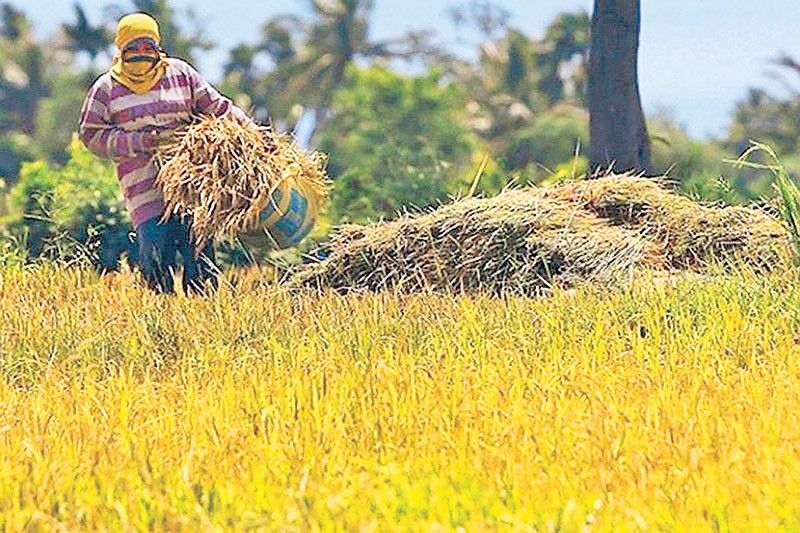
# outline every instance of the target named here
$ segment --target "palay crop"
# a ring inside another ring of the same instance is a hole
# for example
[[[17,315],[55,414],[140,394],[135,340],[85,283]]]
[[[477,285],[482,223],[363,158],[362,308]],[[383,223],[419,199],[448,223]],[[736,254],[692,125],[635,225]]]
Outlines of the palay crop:
[[[678,276],[669,283],[645,277],[625,288],[609,290],[591,284],[539,298],[428,294],[302,295],[264,285],[265,272],[227,274],[215,299],[162,298],[139,286],[129,273],[100,276],[94,272],[41,265],[0,270],[0,531],[221,531],[456,531],[797,531],[800,526],[800,349],[797,342],[800,274],[792,269],[768,275]]]

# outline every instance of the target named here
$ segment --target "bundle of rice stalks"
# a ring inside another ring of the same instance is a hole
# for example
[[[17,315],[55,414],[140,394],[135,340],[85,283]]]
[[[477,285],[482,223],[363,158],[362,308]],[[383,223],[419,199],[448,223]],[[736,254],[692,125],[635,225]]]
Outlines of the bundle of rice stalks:
[[[302,286],[329,287],[341,290],[362,289],[377,291],[388,289],[406,292],[429,290],[506,292],[536,294],[556,283],[568,284],[578,280],[605,280],[643,264],[658,260],[657,250],[634,230],[607,226],[597,217],[565,204],[544,199],[528,190],[510,191],[492,199],[468,199],[441,208],[431,213],[417,216],[407,215],[396,221],[367,227],[351,226],[345,228],[333,238],[328,247],[329,257],[321,263],[307,268],[298,274],[294,281]]]
[[[663,251],[665,263],[672,268],[701,270],[710,264],[742,262],[757,270],[766,271],[786,264],[792,255],[791,238],[785,226],[771,216],[757,209],[741,207],[716,207],[703,205],[669,190],[661,180],[623,175],[578,182],[542,190],[544,196],[556,201],[566,201],[608,220],[609,224],[620,225],[641,231],[657,242]]]
[[[274,212],[278,207],[278,192],[289,182],[299,185],[317,206],[326,197],[328,189],[324,154],[300,150],[290,135],[277,133],[271,127],[246,127],[233,120],[208,117],[202,119],[178,132],[175,141],[161,148],[158,154],[160,168],[157,181],[163,192],[167,206],[165,219],[174,213],[191,216],[193,236],[198,247],[215,238],[229,237],[256,232],[264,221],[262,213],[269,208]]]
[[[464,199],[423,215],[407,215],[395,221],[365,227],[353,226],[342,228],[326,246],[327,258],[320,263],[302,268],[294,277],[294,284],[339,290],[398,290],[402,292],[433,290],[510,292],[534,295],[554,284],[570,285],[578,281],[611,280],[631,271],[688,269],[700,271],[713,263],[743,263],[760,270],[785,265],[792,254],[788,233],[780,222],[759,211],[742,208],[717,208],[701,206],[666,189],[654,180],[624,176],[612,176],[603,179],[540,189],[532,188],[506,192],[492,199]]]

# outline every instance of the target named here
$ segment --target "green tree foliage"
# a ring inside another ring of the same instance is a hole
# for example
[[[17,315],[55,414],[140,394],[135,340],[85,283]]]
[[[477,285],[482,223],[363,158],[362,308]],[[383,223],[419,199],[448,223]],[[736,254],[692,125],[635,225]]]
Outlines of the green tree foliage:
[[[458,30],[462,30],[466,27],[477,29],[482,39],[489,41],[497,37],[508,29],[511,11],[490,0],[472,0],[467,3],[457,5],[449,10],[450,17]]]
[[[334,93],[343,84],[348,67],[356,62],[361,63],[387,59],[412,59],[429,50],[425,32],[412,32],[393,40],[374,41],[369,38],[369,19],[374,6],[374,0],[307,0],[311,13],[310,17],[279,16],[267,21],[263,27],[260,41],[254,45],[243,45],[234,49],[226,66],[226,88],[238,96],[236,101],[249,103],[259,118],[265,119],[267,111],[272,118],[285,124],[290,130],[307,110],[313,114],[318,129],[324,127]],[[267,66],[264,70],[257,68],[258,63]]]
[[[56,72],[50,84],[52,89],[51,94],[40,101],[36,119],[35,131],[33,138],[38,154],[46,160],[64,164],[68,156],[67,149],[77,128],[80,112],[87,90],[93,80],[86,75],[67,72]]]
[[[6,225],[19,241],[26,243],[30,257],[43,256],[64,258],[87,257],[99,267],[115,268],[121,254],[128,249],[130,228],[116,175],[112,166],[93,157],[76,139],[69,149],[70,158],[64,166],[57,166],[42,160],[24,164],[18,182],[11,190],[8,199]]]
[[[456,72],[463,85],[468,91],[471,102],[468,107],[471,116],[469,122],[470,126],[496,149],[508,142],[508,135],[531,124],[536,112],[546,109],[547,105],[546,100],[536,88],[539,81],[535,42],[520,32],[512,30],[502,39],[482,46],[477,64],[458,68]]]
[[[733,165],[725,163],[725,159],[731,159],[731,155],[718,141],[701,141],[694,139],[670,116],[663,114],[651,118],[648,122],[652,148],[651,161],[653,175],[666,176],[671,182],[678,183],[683,190],[695,197],[710,200],[724,200],[728,202],[740,202],[749,197],[757,197],[752,191],[748,192],[744,173],[736,169]]]
[[[14,132],[8,132],[0,135],[0,180],[7,185],[11,185],[16,182],[22,163],[34,159],[34,151],[29,137],[23,134]],[[2,189],[0,189],[0,194],[2,194]]]
[[[800,82],[800,61],[785,55],[772,62],[782,70],[775,75],[784,82],[788,94],[782,97],[774,95],[763,89],[751,89],[745,98],[737,104],[727,141],[728,147],[740,154],[749,148],[751,139],[770,145],[782,159],[800,154]]]
[[[737,104],[728,134],[723,145],[728,152],[737,156],[749,149],[752,140],[767,145],[776,152],[788,174],[795,179],[800,179],[800,84],[800,62],[789,56],[783,56],[772,62],[781,69],[777,76],[781,79],[788,90],[785,95],[780,96],[758,88],[751,89],[745,98]],[[772,180],[768,173],[744,166],[737,172],[734,180],[734,188],[743,198],[754,199],[773,194]],[[762,150],[751,155],[753,160],[758,161],[766,155]]]
[[[365,70],[351,69],[343,88],[336,93],[331,110],[331,117],[320,137],[320,148],[331,154],[330,169],[335,181],[330,213],[335,222],[358,222],[392,216],[404,208],[424,208],[446,199],[447,195],[463,185],[472,154],[471,138],[461,116],[463,105],[462,96],[456,86],[443,84],[436,74],[423,77],[400,76],[381,66]]]
[[[1,125],[4,130],[14,130],[29,134],[33,133],[35,126],[35,119],[39,100],[49,93],[45,78],[46,62],[44,51],[34,38],[31,25],[25,14],[7,3],[1,3],[0,8],[0,113]]]
[[[728,147],[740,154],[748,148],[750,140],[757,140],[767,143],[775,149],[778,154],[785,155],[800,153],[800,97],[786,98],[776,97],[761,89],[751,89],[746,98],[737,104],[728,138]]]
[[[34,38],[30,22],[23,12],[7,3],[0,3],[0,177],[10,184],[16,181],[22,162],[33,158],[36,148],[30,137],[35,131],[39,102],[51,92],[46,81],[47,62],[43,47]]]
[[[591,19],[586,10],[574,13],[562,13],[547,28],[544,39],[539,42],[538,64],[541,75],[539,88],[552,104],[564,100],[577,100],[585,104],[588,76],[587,68],[589,52]]]
[[[47,42],[38,41],[34,36],[31,25],[23,13],[4,3],[0,8],[0,73],[0,118],[4,131],[0,136],[0,143],[6,148],[0,156],[0,174],[11,182],[16,181],[21,162],[38,156],[63,162],[66,158],[66,148],[76,127],[80,108],[90,76],[72,72],[73,57],[71,50],[59,48],[55,38]]]
[[[539,114],[546,113],[553,106],[565,102],[581,104],[585,102],[586,82],[586,64],[588,56],[590,19],[585,12],[561,14],[547,29],[544,38],[536,39],[516,29],[505,27],[499,14],[492,15],[490,9],[479,2],[471,15],[461,15],[456,22],[472,19],[483,33],[493,36],[502,30],[502,36],[491,38],[481,45],[477,62],[473,64],[456,61],[447,65],[461,81],[469,94],[470,127],[483,138],[494,152],[505,153],[516,143],[521,132],[533,127]]]
[[[67,48],[72,52],[76,54],[86,53],[93,65],[97,57],[107,53],[111,48],[113,41],[113,36],[111,31],[104,25],[93,25],[90,21],[84,9],[79,3],[75,3],[74,8],[75,20],[71,23],[63,23],[62,28],[68,41]]]
[[[574,158],[584,153],[588,143],[588,117],[584,109],[568,105],[559,105],[537,116],[533,124],[515,134],[503,155],[502,161],[505,168],[513,172],[523,171],[527,181],[539,182],[556,173],[561,165],[572,163]],[[582,170],[584,165],[581,160],[576,170]]]

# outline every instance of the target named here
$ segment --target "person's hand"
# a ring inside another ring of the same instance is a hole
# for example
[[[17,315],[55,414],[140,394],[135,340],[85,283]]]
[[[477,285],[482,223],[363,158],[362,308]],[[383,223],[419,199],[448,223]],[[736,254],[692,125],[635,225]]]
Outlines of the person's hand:
[[[144,132],[143,137],[142,143],[145,150],[152,152],[154,152],[158,146],[158,138],[159,132],[156,130],[152,129]]]
[[[146,150],[154,151],[161,147],[174,142],[176,138],[175,132],[170,130],[161,130],[152,129],[145,132],[143,143]]]
[[[157,131],[156,146],[159,147],[171,144],[176,141],[177,137],[175,132],[171,130],[166,130],[158,132]]]

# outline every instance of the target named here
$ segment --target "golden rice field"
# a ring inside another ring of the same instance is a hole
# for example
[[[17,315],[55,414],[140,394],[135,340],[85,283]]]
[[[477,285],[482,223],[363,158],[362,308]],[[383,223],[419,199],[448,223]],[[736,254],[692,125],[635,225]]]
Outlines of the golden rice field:
[[[86,271],[41,267],[31,270],[5,269],[0,276],[0,529],[219,530],[543,530],[547,531],[799,529],[800,519],[800,275],[786,273],[772,277],[686,278],[674,284],[647,279],[625,289],[587,287],[538,299],[421,295],[318,296],[294,294],[249,280],[228,286],[214,300],[157,297],[139,289],[128,274],[100,278]]]

